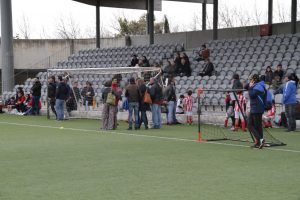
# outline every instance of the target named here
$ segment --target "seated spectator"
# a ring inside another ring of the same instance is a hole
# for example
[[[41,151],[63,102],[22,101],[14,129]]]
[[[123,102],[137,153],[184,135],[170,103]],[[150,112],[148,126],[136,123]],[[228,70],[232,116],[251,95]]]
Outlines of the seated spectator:
[[[176,75],[181,76],[191,76],[191,70],[190,66],[183,57],[181,60],[181,64],[178,66],[176,66]]]
[[[199,76],[212,76],[214,70],[214,66],[210,61],[208,57],[205,61],[204,67],[202,72],[199,73]]]
[[[274,78],[275,76],[279,76],[281,81],[284,75],[284,71],[282,70],[282,66],[283,65],[279,64],[278,63],[277,68],[274,72],[273,74]]]
[[[182,54],[181,58],[185,59],[186,62],[189,66],[190,64],[189,58],[186,53],[182,53]]]
[[[26,107],[26,111],[22,114],[26,116],[27,115],[33,115],[32,104],[33,103],[32,98],[32,94],[30,94],[30,100],[27,105]],[[40,100],[38,103],[38,109],[40,110],[42,108],[42,104]]]
[[[282,82],[280,76],[276,75],[275,77],[274,75],[274,79],[273,77],[271,88],[276,91],[277,90],[279,89],[282,84]]]
[[[272,79],[273,81],[274,76],[273,72],[270,66],[269,65],[266,69],[265,74],[265,83],[269,85],[273,84],[272,83]]]
[[[146,56],[142,56],[141,62],[142,60],[142,66],[140,67],[150,67],[149,61]]]
[[[201,47],[201,49],[198,53],[198,58],[197,56],[196,61],[199,61],[197,62],[202,61],[208,59],[210,55],[210,51],[209,50],[204,43]]]
[[[17,99],[15,106],[15,107],[19,113],[20,111],[21,113],[25,111],[25,107],[24,102],[25,102],[25,98],[23,90],[21,90],[21,91],[17,93],[18,98]]]
[[[164,67],[162,71],[163,73],[164,80],[166,80],[166,78],[170,78],[169,79],[174,77],[175,76],[176,68],[174,61],[172,61],[168,60],[167,63],[168,64]]]
[[[272,128],[272,122],[275,117],[276,111],[275,102],[273,99],[272,104],[272,108],[264,113],[263,118],[263,123],[265,128]]]
[[[177,67],[181,65],[181,59],[180,54],[181,53],[177,52],[174,60],[175,66]]]
[[[15,107],[16,101],[15,97],[11,97],[6,103],[8,111],[9,112],[11,112]]]
[[[138,65],[139,61],[137,57],[137,55],[133,54],[132,56],[131,63],[132,68],[133,67],[137,65]]]

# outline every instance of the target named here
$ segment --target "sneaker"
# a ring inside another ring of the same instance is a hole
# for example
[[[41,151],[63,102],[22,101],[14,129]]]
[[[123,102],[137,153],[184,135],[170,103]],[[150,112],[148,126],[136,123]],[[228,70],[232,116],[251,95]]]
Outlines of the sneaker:
[[[130,127],[126,130],[132,130],[132,127]]]
[[[265,140],[263,139],[261,139],[259,147],[259,149],[262,149],[263,148],[265,144]]]

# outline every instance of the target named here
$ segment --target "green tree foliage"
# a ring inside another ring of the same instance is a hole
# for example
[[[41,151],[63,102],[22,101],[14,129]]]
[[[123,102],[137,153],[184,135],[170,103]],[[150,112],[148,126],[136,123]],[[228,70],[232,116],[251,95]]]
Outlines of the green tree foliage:
[[[146,14],[143,14],[138,20],[134,20],[130,21],[125,18],[127,17],[120,17],[118,18],[119,32],[117,35],[118,36],[133,35],[143,35],[147,34],[147,21]],[[160,22],[155,22],[155,18],[154,21],[154,32],[157,33],[165,33],[166,27],[165,23],[167,18],[165,17],[164,21]],[[168,32],[169,30],[169,25],[167,25],[168,27]]]

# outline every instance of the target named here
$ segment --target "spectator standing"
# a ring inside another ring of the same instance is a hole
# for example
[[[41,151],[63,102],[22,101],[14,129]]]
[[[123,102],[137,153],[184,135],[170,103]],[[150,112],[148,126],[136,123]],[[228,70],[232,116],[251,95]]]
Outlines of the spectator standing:
[[[265,74],[265,83],[269,85],[273,84],[272,83],[273,77],[274,79],[274,74],[270,66],[269,65],[266,69]]]
[[[146,111],[151,109],[148,103],[144,102],[144,99],[145,93],[147,90],[147,88],[142,79],[139,79],[137,82],[138,87],[140,96],[139,109],[140,114],[138,120],[139,118],[139,129],[142,123],[144,123],[145,129],[148,129],[148,121]]]
[[[202,71],[202,72],[199,73],[199,76],[212,76],[212,74],[214,70],[214,66],[210,61],[208,57],[207,59],[205,59],[204,67]]]
[[[275,90],[274,95],[279,94],[283,94],[282,99],[282,103],[284,104],[285,108],[285,112],[287,120],[288,125],[288,129],[287,132],[295,131],[296,129],[295,109],[296,103],[297,103],[296,94],[297,91],[295,82],[293,79],[293,75],[289,74],[285,76],[285,79],[286,83],[276,91]]]
[[[34,83],[31,89],[32,97],[32,115],[39,115],[39,110],[38,105],[40,100],[41,94],[41,84],[38,77],[37,76],[34,80]]]
[[[117,117],[118,107],[118,103],[121,98],[122,91],[117,87],[117,79],[113,79],[112,81],[109,81],[105,83],[105,87],[102,93],[102,99],[104,104],[102,112],[102,124],[103,122],[102,129],[105,130],[115,130],[117,127]],[[110,93],[115,96],[115,100],[114,104],[111,104],[107,103],[107,98],[109,93]]]
[[[161,127],[162,122],[161,119],[161,105],[163,102],[163,93],[162,88],[155,79],[156,78],[151,78],[149,83],[150,85],[150,94],[152,102],[151,108],[152,114],[152,120],[154,125],[153,128],[156,129],[160,129]]]
[[[184,95],[180,95],[178,100],[177,101],[176,110],[176,114],[184,114],[183,105]]]
[[[168,82],[168,85],[165,91],[164,98],[167,103],[167,125],[171,125],[177,123],[174,120],[175,111],[176,111],[175,107],[176,103],[176,96],[174,84],[174,81],[170,79]]]
[[[48,99],[50,106],[51,110],[55,115],[57,119],[57,114],[55,108],[55,103],[56,89],[56,85],[57,87],[55,80],[55,76],[51,76],[48,80]]]
[[[57,113],[57,120],[60,121],[64,120],[64,109],[65,101],[69,98],[69,94],[70,94],[69,88],[66,83],[65,80],[63,80],[62,76],[58,76],[59,83],[57,84],[56,91],[56,98],[55,109]]]
[[[129,126],[128,130],[132,130],[133,117],[133,113],[134,113],[135,125],[135,130],[139,129],[139,106],[140,96],[138,87],[135,82],[135,80],[134,78],[130,78],[130,83],[127,87],[125,93],[125,97],[127,98],[129,106]]]
[[[280,80],[282,80],[284,75],[284,71],[282,69],[282,65],[280,64],[278,64],[276,70],[275,70],[273,75],[275,76],[273,77],[278,76],[280,77]]]
[[[81,93],[82,96],[84,100],[85,111],[92,111],[93,99],[94,95],[95,97],[94,89],[92,88],[92,84],[88,81],[87,80],[86,85],[83,89]]]
[[[167,64],[164,68],[163,71],[163,76],[165,81],[168,77],[168,79],[173,79],[171,78],[175,77],[176,67],[174,61],[169,61],[168,59]]]
[[[297,75],[295,73],[291,73],[291,77],[293,81],[294,79],[296,87],[297,89],[299,84],[299,79]]]
[[[82,98],[80,92],[80,90],[78,86],[78,82],[74,82],[73,87],[74,96],[76,100],[77,104],[76,109],[74,110],[78,110],[78,108],[82,102]]]
[[[238,74],[234,74],[232,78],[233,78],[233,82],[232,89],[236,90],[240,90],[241,89],[242,90],[243,89],[243,85],[240,80],[240,78]]]
[[[250,112],[248,122],[248,128],[255,138],[255,143],[253,147],[258,148],[263,148],[265,142],[263,137],[262,118],[262,114],[264,113],[265,107],[264,102],[259,99],[265,99],[265,94],[266,96],[265,90],[265,86],[263,81],[259,82],[259,75],[255,74],[251,76],[248,90],[250,99]]]

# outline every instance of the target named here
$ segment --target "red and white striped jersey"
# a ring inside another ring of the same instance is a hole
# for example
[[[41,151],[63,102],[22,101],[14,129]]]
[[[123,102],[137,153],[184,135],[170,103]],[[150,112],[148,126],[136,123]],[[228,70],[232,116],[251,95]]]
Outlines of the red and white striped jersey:
[[[246,104],[246,98],[242,95],[244,94],[237,94],[237,99],[238,97],[239,106],[237,102],[235,104],[234,110],[236,111],[240,111],[240,109],[239,104],[243,110],[243,112]]]
[[[273,104],[271,109],[267,112],[267,117],[274,117],[276,113],[276,109],[275,104]]]
[[[184,98],[184,102],[185,108],[187,112],[191,112],[193,107],[193,100],[192,96],[188,96]]]

